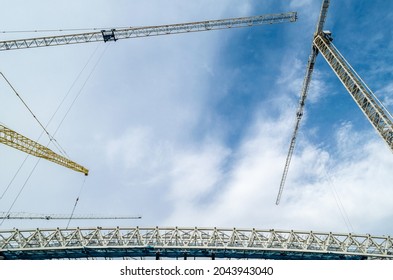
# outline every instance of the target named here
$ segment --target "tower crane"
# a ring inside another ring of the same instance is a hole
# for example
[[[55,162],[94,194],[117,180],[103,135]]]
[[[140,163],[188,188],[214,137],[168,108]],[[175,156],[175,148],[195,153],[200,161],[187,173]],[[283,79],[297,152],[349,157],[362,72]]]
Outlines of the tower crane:
[[[271,14],[247,17],[234,18],[175,24],[155,26],[135,27],[102,30],[99,32],[91,32],[54,36],[0,41],[0,51],[35,48],[41,47],[67,45],[83,43],[116,41],[122,39],[136,38],[174,34],[206,31],[224,29],[248,27],[268,24],[272,24],[288,22],[295,22],[297,19],[297,12],[288,12],[290,13]],[[55,153],[49,149],[31,140],[4,126],[0,126],[0,142],[22,151],[54,162],[77,171],[88,174],[88,170],[74,162],[63,157]]]
[[[305,103],[317,55],[321,53],[324,58],[334,72],[352,97],[360,109],[393,153],[393,118],[389,111],[382,104],[375,95],[337,49],[332,42],[333,40],[330,32],[323,29],[328,9],[330,4],[330,0],[323,0],[320,14],[316,30],[313,38],[311,52],[309,57],[300,97],[296,114],[296,118],[295,127],[292,136],[289,149],[284,168],[276,201],[277,206],[279,204],[282,194],[291,160],[295,146],[296,139],[303,113]]]

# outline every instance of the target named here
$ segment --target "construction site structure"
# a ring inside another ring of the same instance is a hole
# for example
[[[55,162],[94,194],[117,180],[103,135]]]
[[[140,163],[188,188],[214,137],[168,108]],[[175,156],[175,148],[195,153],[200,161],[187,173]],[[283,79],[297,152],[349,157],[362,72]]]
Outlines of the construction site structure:
[[[234,18],[186,23],[141,27],[134,27],[103,30],[99,32],[88,32],[84,33],[23,39],[0,41],[0,51],[35,48],[41,47],[67,45],[83,43],[116,41],[121,39],[125,39],[174,34],[196,32],[224,29],[248,27],[269,24],[289,22],[295,22],[297,19],[297,12],[288,12],[290,13],[271,14],[247,17]],[[32,155],[46,159],[74,170],[88,175],[88,169],[62,156],[57,154],[48,148],[2,125],[0,128],[0,142],[7,145]]]
[[[354,100],[369,121],[393,153],[393,117],[378,99],[375,95],[332,43],[333,39],[330,31],[324,31],[324,25],[331,0],[323,0],[320,14],[316,30],[314,36],[311,49],[311,53],[309,57],[300,97],[296,114],[295,127],[291,139],[289,149],[284,168],[276,201],[277,206],[280,202],[295,146],[297,136],[303,114],[305,104],[317,55],[320,52],[327,62]]]
[[[248,27],[268,24],[272,24],[288,22],[295,22],[297,19],[297,12],[290,12],[289,13],[271,14],[247,17],[234,18],[185,23],[154,26],[121,28],[119,29],[109,29],[98,32],[88,32],[84,33],[54,36],[50,36],[35,38],[12,40],[0,41],[0,51],[20,49],[65,45],[104,41],[102,42],[115,41],[122,39],[136,38],[175,34],[206,31],[235,28]]]
[[[140,219],[143,217],[139,216],[112,216],[82,215],[73,215],[73,216],[61,214],[40,214],[20,212],[21,213],[12,213],[0,212],[0,220],[68,220],[72,219],[73,220],[123,220]]]

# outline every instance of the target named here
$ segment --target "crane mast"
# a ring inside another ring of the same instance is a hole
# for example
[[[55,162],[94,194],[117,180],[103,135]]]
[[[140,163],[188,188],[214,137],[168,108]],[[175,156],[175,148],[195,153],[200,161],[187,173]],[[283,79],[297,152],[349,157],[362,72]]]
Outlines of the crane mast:
[[[37,157],[45,159],[66,167],[78,172],[81,172],[87,176],[89,171],[84,167],[54,152],[50,149],[22,135],[0,124],[0,143],[4,144],[19,150]]]
[[[295,22],[297,19],[297,12],[290,12],[288,13],[261,15],[257,16],[204,21],[187,23],[141,27],[135,27],[116,29],[103,30],[100,32],[89,32],[77,34],[55,36],[51,36],[36,38],[0,41],[0,51],[41,47],[65,45],[74,44],[104,41],[102,42],[113,41],[124,39],[165,35],[173,34],[197,32],[233,28],[249,27],[254,26],[287,22]]]

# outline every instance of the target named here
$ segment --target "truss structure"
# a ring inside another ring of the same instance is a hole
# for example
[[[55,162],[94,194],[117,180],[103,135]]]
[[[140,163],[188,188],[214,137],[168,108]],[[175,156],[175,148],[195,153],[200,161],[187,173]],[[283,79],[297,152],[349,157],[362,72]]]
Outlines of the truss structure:
[[[393,116],[376,96],[333,44],[332,41],[331,32],[323,30],[324,24],[326,20],[327,12],[330,4],[330,0],[323,0],[320,14],[316,30],[314,34],[311,51],[308,62],[297,111],[295,126],[292,136],[277,197],[276,202],[277,206],[280,202],[283,190],[288,173],[289,167],[294,150],[297,136],[303,114],[305,104],[317,55],[321,53],[324,58],[342,83],[363,113],[373,126],[392,152],[393,152]]]
[[[296,12],[288,12],[290,13],[272,14],[249,17],[215,20],[187,23],[165,25],[159,26],[137,27],[103,30],[99,32],[92,32],[77,34],[53,36],[37,38],[0,41],[0,51],[41,47],[64,45],[104,41],[104,42],[122,39],[145,37],[194,32],[206,31],[222,29],[246,27],[268,24],[290,22],[294,22],[298,19]]]
[[[118,228],[93,228],[17,230],[19,229],[0,231],[0,258],[7,259],[50,259],[73,258],[122,258],[126,257],[145,258],[228,258],[288,259],[393,259],[393,239],[389,236],[379,236],[317,232],[274,230],[199,228],[139,228]]]
[[[333,44],[327,34],[323,34],[321,33],[315,37],[313,43],[326,60],[332,69],[350,94],[361,110],[393,153],[393,118],[389,111],[384,106],[345,59]]]

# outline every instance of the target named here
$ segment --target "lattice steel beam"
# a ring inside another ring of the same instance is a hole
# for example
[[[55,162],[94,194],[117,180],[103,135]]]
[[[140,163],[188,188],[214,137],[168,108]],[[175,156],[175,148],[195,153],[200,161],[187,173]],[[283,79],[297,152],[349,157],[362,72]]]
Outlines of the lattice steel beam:
[[[139,228],[94,228],[17,230],[0,231],[0,256],[6,259],[33,259],[111,257],[115,258],[126,257],[152,257],[156,256],[173,258],[186,256],[193,257],[286,259],[393,259],[393,239],[389,236],[377,236],[318,232],[271,230],[243,229],[193,228]]]
[[[393,119],[391,115],[370,89],[368,87],[340,53],[326,35],[320,34],[315,37],[313,43],[326,60],[339,79],[345,87],[361,110],[391,150],[393,153]]]
[[[41,47],[74,44],[103,41],[105,42],[123,39],[145,37],[194,32],[206,31],[222,29],[246,27],[287,22],[294,22],[298,19],[296,12],[288,12],[290,13],[272,14],[249,17],[234,18],[219,20],[213,20],[197,22],[143,27],[134,27],[118,29],[103,30],[100,32],[90,32],[78,34],[42,37],[38,38],[24,39],[0,41],[0,51]]]

